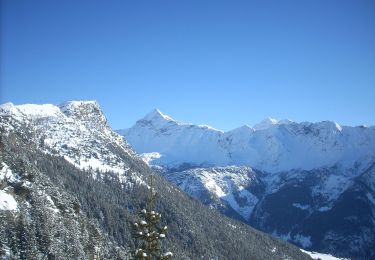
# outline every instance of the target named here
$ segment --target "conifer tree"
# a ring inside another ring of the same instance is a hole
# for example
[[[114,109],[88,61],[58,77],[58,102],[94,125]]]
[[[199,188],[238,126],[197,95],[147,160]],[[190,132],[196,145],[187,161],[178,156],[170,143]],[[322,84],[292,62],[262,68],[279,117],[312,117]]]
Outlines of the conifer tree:
[[[153,177],[150,173],[150,185],[148,198],[147,205],[147,209],[142,209],[138,214],[138,218],[134,225],[134,236],[139,242],[139,246],[133,253],[135,259],[155,260],[153,259],[164,260],[171,259],[173,255],[170,251],[165,253],[161,252],[161,240],[165,239],[167,231],[167,226],[161,227],[159,224],[161,218],[161,214],[153,210],[153,203],[155,199],[155,194],[153,190]]]

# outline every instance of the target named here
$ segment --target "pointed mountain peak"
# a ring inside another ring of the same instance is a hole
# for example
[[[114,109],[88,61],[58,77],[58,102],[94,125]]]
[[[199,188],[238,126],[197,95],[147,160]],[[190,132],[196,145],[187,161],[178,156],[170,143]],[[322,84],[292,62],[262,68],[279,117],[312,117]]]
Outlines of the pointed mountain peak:
[[[163,114],[159,109],[155,108],[142,119],[142,120],[151,121],[158,120],[175,121],[170,117],[168,116]]]
[[[233,130],[249,131],[252,132],[255,130],[253,128],[246,124],[244,125],[243,125]]]
[[[245,125],[242,126],[234,129],[227,132],[225,133],[228,133],[233,134],[233,133],[237,134],[241,133],[242,134],[247,134],[251,133],[255,131],[254,128],[251,127],[245,124]]]
[[[253,132],[254,130],[254,128],[250,127],[250,126],[246,124],[238,128],[239,129],[243,131],[248,131]]]

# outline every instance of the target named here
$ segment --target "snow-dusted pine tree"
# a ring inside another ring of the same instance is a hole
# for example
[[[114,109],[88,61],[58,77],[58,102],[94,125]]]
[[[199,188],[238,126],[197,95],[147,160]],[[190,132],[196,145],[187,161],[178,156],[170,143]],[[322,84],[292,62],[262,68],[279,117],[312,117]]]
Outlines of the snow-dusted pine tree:
[[[135,221],[134,226],[134,236],[138,241],[139,246],[134,252],[134,259],[141,259],[152,260],[156,259],[161,260],[171,259],[173,255],[170,251],[163,253],[161,250],[161,240],[166,239],[167,226],[160,226],[159,222],[161,218],[161,214],[156,212],[152,210],[155,197],[155,194],[153,188],[153,178],[151,173],[150,178],[150,183],[149,194],[147,204],[147,209],[143,209],[139,212],[137,221]]]

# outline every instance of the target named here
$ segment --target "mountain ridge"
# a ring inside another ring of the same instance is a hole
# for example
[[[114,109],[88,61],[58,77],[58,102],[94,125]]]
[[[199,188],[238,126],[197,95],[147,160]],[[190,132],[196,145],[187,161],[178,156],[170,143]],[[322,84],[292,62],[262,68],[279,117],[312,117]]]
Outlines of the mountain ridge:
[[[287,120],[268,120],[260,124],[257,129],[252,127],[244,126],[225,132],[213,128],[190,124],[181,123],[164,115],[167,119],[160,117],[156,120],[152,117],[147,116],[139,120],[130,128],[116,131],[121,135],[140,153],[148,153],[157,152],[162,155],[151,163],[155,165],[165,166],[173,168],[185,163],[191,163],[197,166],[204,165],[215,165],[222,166],[234,164],[239,165],[244,165],[272,172],[294,169],[294,168],[309,169],[333,165],[339,161],[343,164],[350,166],[359,160],[373,154],[375,147],[375,132],[373,127],[359,127],[343,126],[331,121],[324,121],[316,123],[304,122],[298,123]],[[310,154],[309,162],[300,156],[304,154]]]

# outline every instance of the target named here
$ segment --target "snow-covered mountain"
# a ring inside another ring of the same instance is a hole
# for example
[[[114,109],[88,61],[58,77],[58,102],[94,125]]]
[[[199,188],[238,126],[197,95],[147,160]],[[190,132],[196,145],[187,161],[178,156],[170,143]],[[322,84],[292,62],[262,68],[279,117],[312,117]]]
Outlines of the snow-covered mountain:
[[[360,127],[341,126],[336,123],[327,121],[316,123],[303,122],[298,123],[287,120],[266,119],[253,127],[243,126],[228,132],[223,132],[207,126],[198,126],[179,122],[163,114],[158,110],[154,110],[130,128],[118,131],[142,156],[145,161],[156,169],[170,181],[195,198],[229,216],[243,221],[269,233],[308,249],[330,253],[340,256],[349,256],[365,259],[375,257],[375,171],[375,128],[359,126]]]
[[[133,244],[131,223],[137,210],[145,205],[149,188],[146,183],[152,171],[131,148],[126,141],[110,128],[98,104],[94,101],[73,101],[58,105],[15,105],[8,103],[0,106],[0,258],[11,259],[127,259],[128,249]],[[163,215],[163,219],[168,225],[168,244],[179,259],[196,259],[200,258],[219,259],[311,259],[307,255],[291,244],[275,239],[244,224],[227,218],[193,200],[157,174],[153,182],[154,188],[158,195],[155,206]],[[240,179],[233,176],[233,184],[246,183],[248,178]],[[149,154],[150,160],[158,154]]]
[[[127,170],[127,166],[119,155],[112,151],[119,149],[130,155],[135,155],[135,153],[125,140],[112,131],[100,109],[99,104],[95,101],[71,101],[57,106],[50,104],[38,105],[32,104],[18,105],[16,106],[11,103],[7,103],[0,106],[0,116],[4,119],[3,126],[7,129],[15,126],[32,126],[34,130],[34,137],[39,143],[39,147],[46,153],[54,155],[58,154],[80,169],[87,169],[98,170],[101,172],[110,171],[118,173],[120,177],[123,177]]]
[[[223,132],[210,127],[183,123],[174,120],[170,117],[163,114],[156,109],[128,129],[118,131],[134,148],[139,153],[160,153],[152,160],[151,164],[171,168],[176,168],[185,164],[196,166],[217,166],[240,165],[248,166],[268,172],[276,172],[297,169],[310,170],[315,168],[331,166],[338,163],[350,168],[358,161],[366,160],[375,156],[375,129],[370,127],[359,127],[341,126],[336,123],[328,121],[313,123],[306,122],[298,123],[287,120],[266,119],[253,127],[243,126],[227,132]]]

